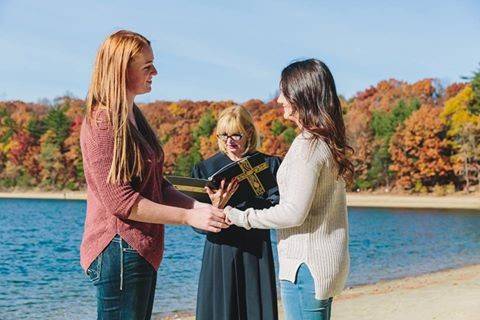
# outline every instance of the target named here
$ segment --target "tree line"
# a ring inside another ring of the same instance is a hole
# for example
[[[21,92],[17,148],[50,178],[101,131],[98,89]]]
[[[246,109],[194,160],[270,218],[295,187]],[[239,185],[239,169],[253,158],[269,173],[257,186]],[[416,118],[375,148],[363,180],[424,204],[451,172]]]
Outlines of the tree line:
[[[340,96],[350,143],[354,150],[353,159],[356,171],[354,183],[349,188],[354,191],[375,190],[405,192],[445,194],[457,191],[474,192],[479,189],[480,167],[480,71],[476,71],[467,81],[444,86],[436,79],[426,79],[411,83],[393,79],[382,81],[347,100]],[[0,189],[82,190],[85,186],[79,138],[85,107],[83,100],[62,96],[49,103],[27,103],[20,101],[0,101]],[[218,151],[217,142],[214,132],[218,114],[223,109],[236,103],[232,101],[196,101],[183,100],[174,102],[160,101],[139,105],[156,133],[165,151],[165,174],[188,175],[193,165]],[[260,134],[259,150],[268,154],[284,156],[298,132],[292,123],[283,119],[283,109],[273,100],[268,102],[252,99],[243,104],[252,114]]]

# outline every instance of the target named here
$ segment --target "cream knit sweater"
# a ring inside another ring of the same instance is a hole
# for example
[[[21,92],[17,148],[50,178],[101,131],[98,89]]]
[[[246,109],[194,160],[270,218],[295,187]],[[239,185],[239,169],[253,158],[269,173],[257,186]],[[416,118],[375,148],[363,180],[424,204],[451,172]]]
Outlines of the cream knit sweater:
[[[326,299],[339,294],[344,287],[349,270],[348,229],[345,184],[342,179],[337,180],[336,174],[337,170],[329,149],[325,142],[321,141],[311,148],[307,133],[303,133],[295,138],[282,163],[279,168],[277,175],[280,197],[279,204],[268,209],[256,210],[251,208],[244,211],[233,209],[227,210],[227,216],[235,224],[244,228],[277,229],[279,264],[279,279],[284,280],[295,281],[297,269],[303,262],[307,265],[314,279],[316,299]]]

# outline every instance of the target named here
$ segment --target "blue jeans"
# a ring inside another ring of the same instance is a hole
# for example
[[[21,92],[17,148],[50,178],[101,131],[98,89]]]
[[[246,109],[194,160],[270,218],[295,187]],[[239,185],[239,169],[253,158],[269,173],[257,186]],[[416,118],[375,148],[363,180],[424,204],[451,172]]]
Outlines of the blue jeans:
[[[297,271],[295,283],[285,280],[280,280],[282,301],[285,312],[285,320],[329,320],[331,315],[332,298],[321,300],[315,299],[315,291],[313,278],[308,268],[305,264],[302,264]]]
[[[87,270],[87,274],[96,288],[97,308],[97,319],[107,320],[120,319],[144,320],[151,318],[157,274],[154,268],[129,245],[117,235],[112,240],[102,253],[96,258]]]

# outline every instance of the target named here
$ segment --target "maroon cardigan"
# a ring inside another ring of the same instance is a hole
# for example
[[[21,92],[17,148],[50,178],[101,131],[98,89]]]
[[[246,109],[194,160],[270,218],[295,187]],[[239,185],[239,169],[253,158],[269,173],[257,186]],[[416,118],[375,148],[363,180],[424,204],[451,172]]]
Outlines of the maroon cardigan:
[[[84,119],[81,130],[80,139],[84,170],[87,186],[87,210],[83,238],[80,250],[81,267],[86,270],[95,259],[108,245],[114,236],[118,234],[157,270],[163,257],[164,245],[164,225],[133,221],[128,219],[132,206],[143,197],[158,203],[164,203],[164,193],[174,187],[163,178],[163,154],[159,156],[152,152],[146,162],[147,176],[139,186],[129,183],[115,185],[107,182],[107,178],[113,159],[113,149],[114,143],[113,130],[108,121],[106,111],[100,110],[95,113],[91,123]]]

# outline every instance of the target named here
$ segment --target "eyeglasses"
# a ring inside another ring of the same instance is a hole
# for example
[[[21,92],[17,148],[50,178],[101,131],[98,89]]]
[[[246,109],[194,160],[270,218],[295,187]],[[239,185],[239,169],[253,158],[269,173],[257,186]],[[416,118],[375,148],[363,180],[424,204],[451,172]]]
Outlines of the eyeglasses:
[[[243,138],[243,134],[237,133],[231,135],[225,134],[227,133],[221,133],[223,134],[218,134],[217,137],[221,140],[225,142],[230,138],[235,141],[239,141]]]

